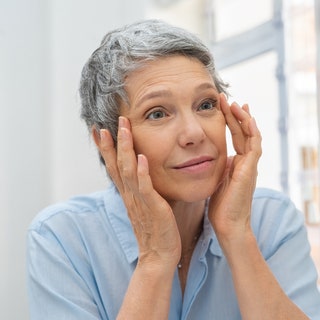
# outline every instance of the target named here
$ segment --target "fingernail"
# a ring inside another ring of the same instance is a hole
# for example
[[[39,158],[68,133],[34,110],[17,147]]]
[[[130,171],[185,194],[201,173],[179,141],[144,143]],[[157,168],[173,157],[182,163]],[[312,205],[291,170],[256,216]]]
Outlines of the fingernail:
[[[119,130],[120,135],[123,140],[126,139],[127,139],[128,135],[128,132],[126,128],[122,127],[120,127]]]
[[[236,107],[240,107],[240,106],[235,100],[232,104],[238,106]]]
[[[227,96],[224,92],[221,92],[220,95],[220,99],[224,100],[226,103],[228,101]]]

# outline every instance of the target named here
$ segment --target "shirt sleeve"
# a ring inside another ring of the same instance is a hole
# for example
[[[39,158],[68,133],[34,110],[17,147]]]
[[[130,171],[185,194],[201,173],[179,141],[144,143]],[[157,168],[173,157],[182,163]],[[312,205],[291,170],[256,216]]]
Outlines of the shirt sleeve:
[[[45,320],[61,319],[80,320],[84,319],[88,320],[107,319],[106,316],[101,315],[88,286],[74,267],[63,248],[53,236],[49,237],[43,235],[35,230],[30,230],[28,234],[27,263],[28,290],[31,320]]]
[[[262,208],[263,215],[260,219],[259,224],[256,220],[256,227],[260,229],[258,240],[261,250],[268,264],[279,283],[290,299],[313,320],[320,320],[320,293],[317,287],[317,272],[310,255],[310,246],[308,241],[306,228],[304,222],[303,215],[293,204],[287,197],[274,194],[270,199],[262,202]]]

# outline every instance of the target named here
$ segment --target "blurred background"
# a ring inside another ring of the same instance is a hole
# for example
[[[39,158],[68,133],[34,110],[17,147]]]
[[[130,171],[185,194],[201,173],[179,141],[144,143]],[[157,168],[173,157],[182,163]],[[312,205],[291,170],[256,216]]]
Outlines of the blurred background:
[[[90,0],[0,0],[0,225],[0,319],[29,319],[28,312],[25,278],[25,239],[28,226],[35,215],[44,207],[52,203],[62,201],[75,194],[91,192],[105,187],[107,182],[104,171],[99,164],[96,151],[88,135],[86,127],[79,119],[80,104],[77,92],[81,69],[106,32],[121,25],[145,18],[159,18],[194,32],[212,49],[221,78],[230,83],[231,100],[249,104],[263,134],[263,155],[259,168],[258,186],[272,187],[289,194],[304,215],[312,248],[312,255],[320,271],[319,149],[320,81],[320,0]]]

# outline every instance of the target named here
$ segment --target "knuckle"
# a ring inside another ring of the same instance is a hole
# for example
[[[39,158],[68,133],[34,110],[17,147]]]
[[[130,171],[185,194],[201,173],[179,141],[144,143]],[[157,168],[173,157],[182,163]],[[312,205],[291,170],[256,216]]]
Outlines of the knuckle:
[[[132,180],[134,178],[134,174],[133,169],[131,166],[125,165],[123,166],[122,166],[120,171],[123,178],[124,179],[128,180]]]

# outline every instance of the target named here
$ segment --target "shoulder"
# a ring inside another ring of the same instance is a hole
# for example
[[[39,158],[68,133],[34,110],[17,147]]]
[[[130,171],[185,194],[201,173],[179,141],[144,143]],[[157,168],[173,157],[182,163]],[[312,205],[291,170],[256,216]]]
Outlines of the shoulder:
[[[257,188],[254,194],[253,199],[253,216],[260,219],[265,218],[281,219],[294,218],[294,217],[303,223],[303,217],[302,213],[298,210],[292,200],[288,196],[281,192],[274,190],[266,188]]]
[[[270,249],[273,247],[279,246],[283,243],[293,238],[300,233],[305,233],[304,217],[301,211],[299,211],[291,199],[286,195],[278,191],[265,188],[257,188],[253,197],[252,212],[252,217],[251,224],[258,241],[261,245],[261,247]]]
[[[101,214],[101,211],[105,211],[104,204],[104,197],[107,192],[106,190],[84,195],[79,195],[72,197],[66,201],[57,203],[49,206],[45,208],[37,214],[30,224],[29,229],[40,233],[44,228],[48,227],[53,228],[58,225],[62,227],[68,225],[70,228],[70,225],[76,223],[77,221],[85,223],[87,219],[91,219],[96,218]]]
[[[294,203],[288,196],[281,192],[275,190],[264,188],[257,188],[254,194],[253,200],[252,211],[252,218],[254,222],[259,223],[267,223],[267,222],[278,225],[289,223],[292,227],[300,226],[304,224],[304,218],[302,212],[298,210]]]
[[[288,196],[281,192],[273,189],[267,188],[256,188],[253,198],[255,200],[260,200],[262,199],[272,201],[291,202],[290,198]]]

